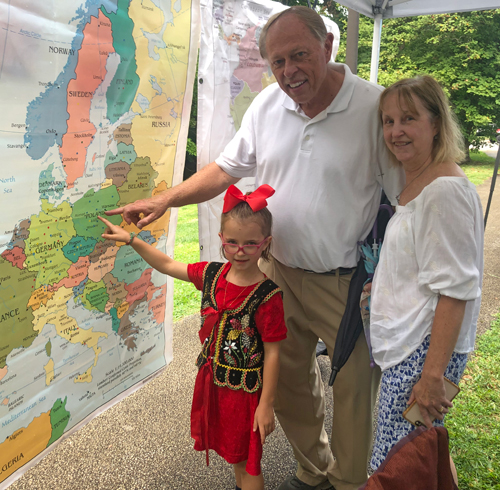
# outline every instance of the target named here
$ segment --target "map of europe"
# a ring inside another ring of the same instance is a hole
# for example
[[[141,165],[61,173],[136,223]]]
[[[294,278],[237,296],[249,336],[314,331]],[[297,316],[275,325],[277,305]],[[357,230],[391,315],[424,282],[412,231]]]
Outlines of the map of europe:
[[[103,239],[104,225],[96,218],[104,212],[167,190],[182,173],[178,142],[187,131],[192,81],[188,79],[189,67],[197,62],[191,39],[192,9],[191,0],[97,0],[30,3],[19,0],[0,0],[0,192],[2,208],[0,219],[0,489],[30,462],[67,432],[164,367],[171,359],[170,312],[166,312],[167,279],[149,267],[130,247]],[[169,213],[141,231],[116,216],[109,219],[151,244],[168,251]]]

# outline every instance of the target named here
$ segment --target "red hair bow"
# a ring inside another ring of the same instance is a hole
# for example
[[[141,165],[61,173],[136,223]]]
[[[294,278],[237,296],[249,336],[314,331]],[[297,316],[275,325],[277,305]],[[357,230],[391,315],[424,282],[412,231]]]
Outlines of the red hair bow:
[[[267,203],[266,199],[274,194],[275,190],[268,185],[264,184],[259,187],[249,195],[244,195],[236,186],[232,185],[228,188],[224,198],[224,202],[223,213],[226,213],[232,209],[238,204],[246,201],[253,211],[256,212],[266,207]]]

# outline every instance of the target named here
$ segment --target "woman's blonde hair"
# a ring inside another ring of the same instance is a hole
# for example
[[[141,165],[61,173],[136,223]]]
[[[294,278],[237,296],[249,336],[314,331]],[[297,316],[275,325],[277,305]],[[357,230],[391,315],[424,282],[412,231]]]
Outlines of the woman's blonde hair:
[[[437,133],[434,139],[432,155],[434,163],[453,162],[459,163],[465,159],[464,140],[457,118],[451,109],[449,100],[438,82],[429,75],[416,76],[418,77],[400,80],[384,90],[380,96],[379,107],[379,114],[382,121],[383,104],[389,95],[396,93],[398,96],[400,108],[403,103],[410,112],[417,113],[414,97],[417,97],[430,114],[436,125]],[[391,159],[399,164],[395,156],[390,152]]]

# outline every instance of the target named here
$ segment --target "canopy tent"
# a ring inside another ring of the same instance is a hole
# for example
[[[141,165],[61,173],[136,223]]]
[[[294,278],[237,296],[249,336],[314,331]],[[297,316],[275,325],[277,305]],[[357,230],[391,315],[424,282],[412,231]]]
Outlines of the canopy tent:
[[[389,18],[461,12],[493,9],[500,8],[500,0],[391,0],[340,0],[337,3],[364,15],[375,19],[372,53],[370,81],[377,82],[381,35],[382,25],[382,19]]]
[[[413,16],[483,10],[499,8],[500,4],[499,0],[341,0],[337,2],[366,16],[373,18],[380,14],[385,18]]]

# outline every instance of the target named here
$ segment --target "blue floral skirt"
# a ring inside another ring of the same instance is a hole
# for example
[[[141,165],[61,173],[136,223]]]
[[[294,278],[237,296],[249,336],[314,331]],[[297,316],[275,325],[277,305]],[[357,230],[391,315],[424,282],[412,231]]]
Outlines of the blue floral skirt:
[[[377,427],[376,435],[370,464],[374,471],[385,459],[391,448],[401,439],[410,433],[415,427],[403,418],[402,414],[407,407],[407,402],[410,398],[413,387],[419,379],[421,374],[429,346],[430,335],[424,339],[422,344],[405,360],[383,372],[380,385]],[[466,367],[467,354],[453,353],[444,375],[457,385]],[[435,420],[434,425],[443,425],[443,421]]]

